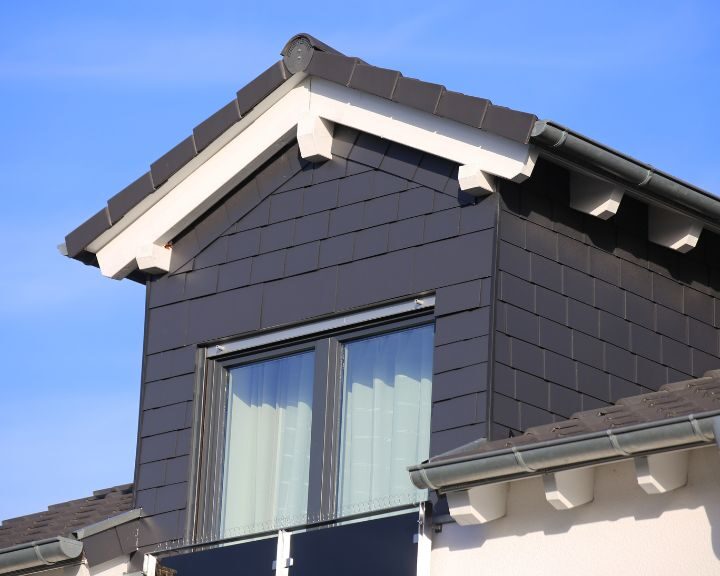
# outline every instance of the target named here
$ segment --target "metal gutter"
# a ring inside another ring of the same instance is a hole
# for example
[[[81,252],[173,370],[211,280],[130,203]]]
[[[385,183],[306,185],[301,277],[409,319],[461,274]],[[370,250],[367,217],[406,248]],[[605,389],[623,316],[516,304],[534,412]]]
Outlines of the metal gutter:
[[[473,485],[498,482],[576,467],[629,458],[637,455],[703,445],[716,441],[715,428],[720,429],[720,409],[697,416],[692,415],[610,430],[596,432],[508,448],[485,453],[468,454],[446,459],[427,462],[408,468],[411,480],[416,487],[433,489],[443,492],[463,489]]]
[[[78,558],[83,552],[83,543],[76,540],[58,536],[53,538],[30,542],[0,550],[0,575],[21,570],[43,566],[48,566]]]
[[[531,142],[553,155],[575,162],[606,175],[619,180],[645,199],[652,199],[655,194],[675,204],[693,211],[716,230],[720,229],[720,200],[710,193],[656,169],[651,166],[603,145],[565,127],[550,121],[545,120],[536,122],[531,134]]]
[[[142,508],[137,508],[119,514],[74,531],[72,535],[79,540],[83,539],[134,520],[143,516],[143,512]]]

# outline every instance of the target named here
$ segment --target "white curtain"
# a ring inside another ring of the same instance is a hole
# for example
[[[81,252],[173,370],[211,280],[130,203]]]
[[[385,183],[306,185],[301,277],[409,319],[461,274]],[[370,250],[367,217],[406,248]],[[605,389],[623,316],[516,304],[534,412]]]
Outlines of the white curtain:
[[[225,536],[254,532],[305,521],[308,494],[314,357],[312,351],[250,364],[231,369],[225,457],[222,530]]]
[[[417,501],[425,496],[425,492],[413,488],[406,468],[427,458],[429,451],[433,339],[434,328],[432,324],[348,343],[345,352],[338,506],[341,516]]]

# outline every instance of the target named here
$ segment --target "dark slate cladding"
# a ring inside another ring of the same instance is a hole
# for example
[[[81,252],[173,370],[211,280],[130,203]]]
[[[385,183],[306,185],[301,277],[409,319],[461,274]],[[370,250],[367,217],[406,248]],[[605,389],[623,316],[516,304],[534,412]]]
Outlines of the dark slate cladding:
[[[621,398],[659,389],[663,384],[701,376],[708,370],[720,368],[719,319],[720,269],[717,262],[720,238],[704,230],[697,248],[683,255],[647,242],[647,206],[626,195],[616,216],[606,222],[569,209],[568,174],[564,169],[541,160],[529,180],[522,184],[502,183],[497,270],[497,299],[495,319],[494,374],[495,387],[491,402],[493,439],[516,435],[530,427],[566,419],[573,413],[610,404]]]
[[[435,454],[486,434],[490,312],[497,195],[473,203],[457,190],[457,166],[375,138],[346,129],[338,131],[333,160],[313,165],[299,159],[296,144],[286,148],[193,225],[174,245],[171,273],[149,282],[145,373],[137,479],[137,502],[153,515],[181,514],[186,505],[196,348],[200,344],[263,331],[435,292],[436,338],[431,450]]]

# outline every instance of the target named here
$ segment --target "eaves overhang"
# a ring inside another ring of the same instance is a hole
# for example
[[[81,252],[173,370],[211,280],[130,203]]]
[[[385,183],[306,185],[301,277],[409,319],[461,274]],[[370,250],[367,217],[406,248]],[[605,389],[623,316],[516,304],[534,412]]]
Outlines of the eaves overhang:
[[[238,92],[238,97],[195,128],[193,134],[151,165],[150,171],[112,198],[104,208],[67,236],[59,251],[65,255],[103,268],[101,250],[127,229],[240,135],[258,122],[303,84],[325,85],[325,92],[354,94],[353,101],[341,111],[336,105],[333,110],[340,116],[329,120],[316,103],[299,107],[282,134],[277,124],[273,126],[274,141],[264,140],[266,154],[259,154],[245,165],[238,163],[233,177],[218,185],[217,191],[208,197],[214,202],[261,164],[265,157],[295,138],[308,151],[303,157],[322,160],[327,153],[320,147],[335,123],[352,127],[354,114],[364,106],[356,101],[373,102],[375,116],[395,121],[392,129],[366,121],[359,129],[421,149],[423,139],[418,139],[412,119],[423,117],[424,131],[435,134],[434,140],[455,143],[458,131],[474,132],[475,146],[481,150],[465,154],[442,153],[448,146],[431,146],[432,152],[461,164],[461,188],[492,191],[494,177],[508,178],[505,168],[496,173],[487,164],[488,149],[502,164],[504,155],[512,162],[524,155],[523,168],[509,177],[519,180],[528,176],[534,164],[534,156],[528,142],[536,116],[494,105],[490,101],[446,90],[443,86],[405,77],[400,72],[371,66],[359,59],[345,56],[307,34],[292,37],[282,52],[283,58]],[[104,274],[116,278],[163,272],[169,256],[167,250],[174,234],[200,213],[196,205],[179,224],[143,246],[132,264],[105,266]],[[416,137],[408,141],[410,132]],[[406,122],[396,122],[402,116]],[[448,148],[457,151],[457,145]]]
[[[583,170],[598,177],[618,183],[622,188],[645,203],[691,215],[695,219],[702,223],[704,228],[720,233],[720,200],[715,195],[601,143],[550,120],[537,120],[532,130],[530,140],[540,151],[540,155],[574,170]]]
[[[423,463],[409,468],[410,477],[415,487],[434,489],[441,493],[464,490],[478,485],[504,482],[581,467],[596,465],[659,452],[693,448],[716,442],[715,432],[720,429],[720,409],[709,412],[620,428],[508,448],[477,455],[461,456]]]
[[[482,195],[494,191],[496,178],[519,181],[530,175],[538,154],[571,169],[571,208],[605,220],[616,214],[625,192],[649,205],[649,240],[682,253],[695,248],[703,228],[720,234],[720,201],[711,194],[553,122],[537,120],[537,116],[492,104],[489,100],[447,90],[444,86],[403,76],[400,72],[370,65],[358,58],[347,56],[305,33],[291,38],[281,52],[282,58],[238,92],[236,98],[196,127],[192,134],[152,164],[149,171],[109,200],[105,207],[67,236],[60,248],[61,254],[99,267],[105,276],[143,281],[148,275],[167,273],[173,240],[201,214],[288,143],[297,139],[303,158],[317,162],[329,159],[334,124],[349,126],[457,162],[459,187]],[[210,165],[231,149],[242,159],[226,164],[207,189],[187,197],[186,207],[167,212],[177,221],[137,237],[137,242],[117,242],[129,230],[138,231],[136,224],[177,190],[197,186],[198,174],[210,172]],[[496,169],[496,165],[525,156],[521,170]],[[254,144],[240,143],[245,139],[262,125],[264,131]],[[457,154],[460,144],[475,146],[478,150]],[[457,137],[462,132],[474,132],[473,138]],[[418,137],[418,120],[427,137]],[[295,98],[294,110],[288,110],[288,100]],[[317,104],[324,99],[325,109]]]
[[[60,536],[29,542],[0,550],[0,575],[40,567],[51,567],[55,565],[80,559],[83,551],[83,543],[77,540]]]

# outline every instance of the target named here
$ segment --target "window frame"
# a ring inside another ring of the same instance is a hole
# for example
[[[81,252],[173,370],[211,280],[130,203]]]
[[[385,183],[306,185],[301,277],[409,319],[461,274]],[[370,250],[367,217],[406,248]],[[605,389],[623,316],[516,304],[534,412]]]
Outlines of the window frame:
[[[386,316],[381,309],[355,315],[361,321],[344,323],[351,315],[300,327],[301,335],[290,339],[284,337],[287,331],[276,331],[277,338],[272,338],[272,333],[234,341],[227,345],[214,345],[201,351],[198,366],[205,367],[198,374],[201,395],[196,410],[193,462],[197,467],[193,472],[194,485],[190,487],[192,508],[186,534],[196,541],[215,541],[259,536],[263,532],[233,535],[221,533],[228,395],[230,368],[307,351],[314,351],[314,364],[309,483],[306,520],[302,527],[337,520],[337,499],[341,434],[344,346],[349,342],[426,325],[434,325],[434,296],[404,306],[408,309],[396,314],[397,307],[388,307],[392,312]],[[262,342],[257,346],[243,347],[242,341],[255,340]],[[380,510],[366,513],[375,516],[386,511]],[[232,349],[234,343],[240,343],[237,349]]]

